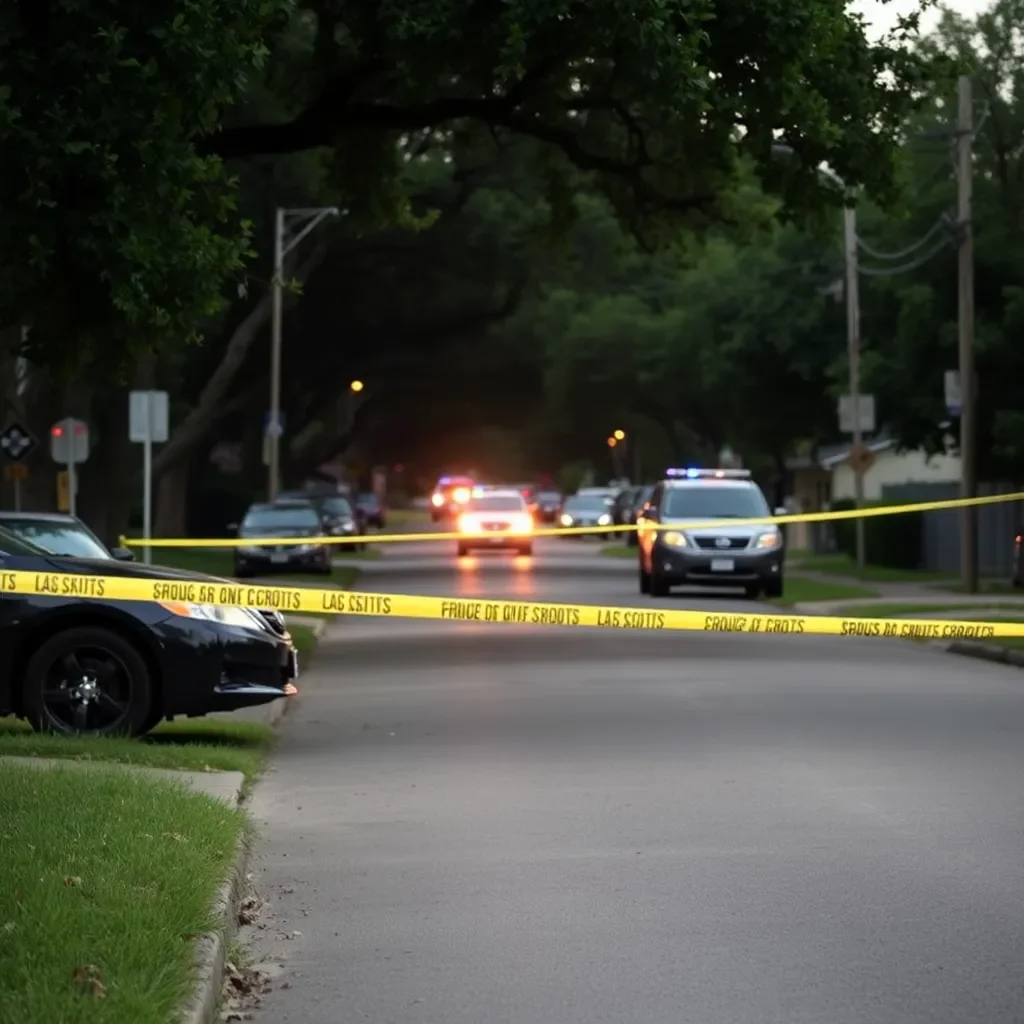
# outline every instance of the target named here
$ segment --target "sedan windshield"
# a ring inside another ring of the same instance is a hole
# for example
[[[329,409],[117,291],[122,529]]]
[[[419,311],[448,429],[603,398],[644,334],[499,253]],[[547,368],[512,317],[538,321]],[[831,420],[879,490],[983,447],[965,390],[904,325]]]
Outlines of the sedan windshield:
[[[766,518],[770,516],[768,505],[757,486],[737,486],[710,484],[696,484],[672,487],[667,490],[664,514],[666,518],[714,519],[723,518]]]
[[[290,530],[301,529],[319,529],[320,520],[313,507],[298,507],[296,508],[270,508],[249,512],[241,525],[243,530],[248,531],[286,529]]]
[[[354,513],[350,503],[345,497],[331,497],[323,499],[321,506],[324,513],[330,516],[339,518],[343,517],[348,518],[352,518]]]
[[[3,522],[4,528],[20,538],[27,541],[52,554],[79,558],[108,559],[112,558],[108,550],[88,531],[73,524],[42,520],[5,518]]]
[[[578,512],[607,512],[611,505],[611,499],[599,495],[577,496],[571,497],[565,502],[564,509],[567,513]]]
[[[24,555],[45,556],[52,553],[24,538],[18,536],[12,532],[0,526],[0,553],[11,555]]]
[[[484,495],[474,499],[471,505],[471,510],[475,512],[520,512],[525,510],[525,504],[521,497],[509,495]]]

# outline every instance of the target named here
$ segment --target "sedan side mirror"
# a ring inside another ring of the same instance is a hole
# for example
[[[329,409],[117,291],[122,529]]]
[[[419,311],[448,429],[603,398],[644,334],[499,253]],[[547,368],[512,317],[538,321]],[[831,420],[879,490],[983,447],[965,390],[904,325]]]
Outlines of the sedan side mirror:
[[[116,547],[111,550],[112,557],[116,560],[124,562],[135,562],[135,557],[134,552],[127,548],[123,547]]]

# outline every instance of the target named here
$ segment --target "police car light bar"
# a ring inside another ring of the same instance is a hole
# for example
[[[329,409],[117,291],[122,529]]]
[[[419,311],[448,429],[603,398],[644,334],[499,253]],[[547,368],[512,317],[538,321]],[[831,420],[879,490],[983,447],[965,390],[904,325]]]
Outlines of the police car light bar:
[[[666,471],[666,478],[671,479],[751,479],[751,474],[749,470],[737,469],[708,469],[689,467],[691,468],[671,468]]]

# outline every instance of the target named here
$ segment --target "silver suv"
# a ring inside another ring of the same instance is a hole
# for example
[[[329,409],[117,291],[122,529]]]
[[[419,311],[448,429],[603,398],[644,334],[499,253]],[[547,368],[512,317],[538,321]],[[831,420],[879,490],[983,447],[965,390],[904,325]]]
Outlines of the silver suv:
[[[731,525],[731,520],[770,519],[773,514],[761,490],[746,470],[672,469],[656,487],[637,517],[640,593],[665,597],[673,586],[701,586],[743,588],[749,598],[783,596],[784,537],[780,528],[770,522],[756,525]],[[774,515],[784,514],[786,509],[776,509]]]

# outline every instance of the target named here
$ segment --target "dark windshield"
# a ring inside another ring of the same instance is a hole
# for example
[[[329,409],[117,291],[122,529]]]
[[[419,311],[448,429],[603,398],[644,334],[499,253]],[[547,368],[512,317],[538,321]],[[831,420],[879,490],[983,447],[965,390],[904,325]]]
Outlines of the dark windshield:
[[[320,503],[323,510],[327,515],[338,517],[353,517],[353,510],[351,504],[346,498],[339,496],[322,499]]]
[[[284,528],[289,529],[320,528],[320,519],[313,507],[281,507],[255,510],[248,512],[241,526],[244,530]]]
[[[10,555],[24,555],[47,556],[49,552],[25,539],[21,538],[0,526],[0,552]]]
[[[711,484],[695,484],[667,488],[664,510],[665,518],[715,519],[720,518],[765,518],[771,515],[768,505],[757,486],[742,486]]]
[[[521,497],[501,495],[484,495],[473,499],[470,510],[480,512],[510,512],[523,511],[524,503]]]
[[[568,512],[577,511],[606,511],[611,505],[611,499],[598,495],[587,495],[583,496],[577,495],[567,499],[564,505],[564,510]]]
[[[2,522],[5,529],[20,538],[36,545],[47,552],[58,555],[83,558],[108,559],[112,557],[107,549],[88,531],[77,524],[27,518],[23,519],[5,518]]]

